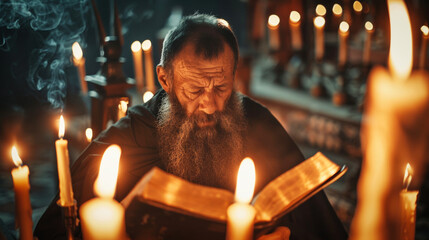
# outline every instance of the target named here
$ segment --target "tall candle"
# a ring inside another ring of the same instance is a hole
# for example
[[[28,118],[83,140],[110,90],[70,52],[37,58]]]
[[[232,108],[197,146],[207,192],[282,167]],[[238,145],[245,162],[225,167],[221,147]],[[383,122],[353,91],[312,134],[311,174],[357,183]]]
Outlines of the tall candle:
[[[347,22],[343,21],[340,24],[338,31],[339,43],[338,63],[340,67],[344,66],[347,60],[347,40],[349,33],[349,25]]]
[[[81,88],[81,90],[83,93],[87,93],[88,89],[87,88],[87,84],[85,80],[86,71],[85,70],[85,58],[83,57],[83,53],[81,48],[78,42],[74,42],[72,46],[73,58],[73,62],[75,66],[76,66],[78,70]]]
[[[154,79],[154,72],[152,54],[152,45],[150,40],[144,40],[142,44],[142,48],[144,52],[144,56],[145,74],[145,80],[147,87],[147,89],[153,93],[155,93],[156,89]]]
[[[325,19],[321,16],[319,16],[314,19],[315,33],[315,56],[316,60],[320,61],[323,57],[324,53],[324,31]]]
[[[340,22],[343,14],[343,9],[340,4],[336,3],[335,3],[332,8],[333,18],[332,23],[331,25],[333,29],[336,29]]]
[[[412,168],[408,162],[405,172],[403,181],[405,186],[404,187],[400,194],[401,210],[401,239],[406,240],[411,240],[415,239],[415,231],[416,209],[416,202],[418,191],[408,191],[409,186],[412,178]]]
[[[363,65],[367,65],[370,63],[371,49],[372,35],[374,31],[373,26],[373,24],[369,21],[368,20],[365,24],[366,34],[366,38],[364,43],[363,58]]]
[[[428,26],[424,25],[421,27],[422,35],[421,46],[420,50],[419,61],[419,68],[424,70],[425,66],[427,51],[427,43],[429,36],[429,30]]]
[[[276,50],[280,49],[280,42],[279,27],[280,19],[277,15],[273,14],[271,15],[270,15],[268,19],[269,39],[269,45],[271,49]]]
[[[142,54],[141,45],[139,41],[134,41],[131,46],[132,53],[133,57],[134,69],[136,85],[138,91],[142,93],[144,85],[143,80],[143,72],[142,65],[143,67],[142,58]]]
[[[122,205],[113,199],[117,182],[117,179],[121,149],[118,145],[110,145],[103,155],[100,165],[99,174],[94,184],[94,191],[98,197],[85,202],[81,207],[79,211],[80,213],[83,239],[88,240],[105,240],[128,239],[125,230],[125,222],[124,209]]]
[[[32,227],[32,212],[29,192],[30,188],[29,179],[29,169],[27,165],[22,166],[22,161],[19,156],[16,147],[14,146],[11,152],[13,161],[17,167],[13,169],[11,173],[12,175],[14,187],[15,197],[16,220],[18,224],[19,230],[20,240],[33,240]]]
[[[61,114],[59,125],[59,135],[58,133],[59,139],[55,143],[56,148],[57,164],[59,181],[60,199],[60,206],[72,206],[74,203],[73,195],[71,178],[70,171],[69,159],[68,146],[68,140],[63,139],[65,131],[65,125],[63,116]]]
[[[253,196],[254,189],[255,183],[255,169],[253,161],[249,158],[246,158],[241,162],[237,178],[237,182],[235,196],[235,203],[228,207],[227,212],[227,231],[226,240],[248,240],[252,239],[253,235],[253,228],[254,220],[256,213],[254,207],[249,204]]]
[[[301,17],[298,11],[291,11],[289,21],[289,23],[291,31],[291,37],[292,49],[298,51],[302,49],[302,44],[301,27],[300,29],[301,21]]]

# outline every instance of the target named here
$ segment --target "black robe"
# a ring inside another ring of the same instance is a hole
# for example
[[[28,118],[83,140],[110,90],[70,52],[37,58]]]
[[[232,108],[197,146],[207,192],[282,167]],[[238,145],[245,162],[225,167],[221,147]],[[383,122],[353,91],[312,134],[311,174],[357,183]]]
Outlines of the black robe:
[[[86,201],[94,197],[93,190],[93,184],[98,174],[101,156],[110,144],[118,144],[122,149],[115,200],[121,201],[141,178],[146,173],[154,166],[164,169],[159,156],[157,133],[157,119],[160,103],[165,95],[165,91],[159,91],[150,101],[144,104],[135,106],[129,109],[127,116],[123,118],[103,132],[89,145],[75,162],[71,170],[74,196],[77,201],[78,207]],[[254,161],[257,173],[257,179],[255,189],[255,193],[259,192],[265,185],[279,175],[303,161],[304,157],[294,142],[287,133],[282,126],[268,110],[248,97],[243,97],[243,107],[248,126],[245,138],[245,156],[251,157]],[[291,229],[291,239],[347,239],[347,234],[342,224],[322,191],[311,198],[287,215],[282,220],[284,225]],[[65,229],[62,225],[60,208],[55,204],[59,196],[56,196],[38,223],[34,234],[41,239],[65,239]],[[232,169],[229,173],[231,181],[227,186],[215,186],[234,191],[237,169]]]

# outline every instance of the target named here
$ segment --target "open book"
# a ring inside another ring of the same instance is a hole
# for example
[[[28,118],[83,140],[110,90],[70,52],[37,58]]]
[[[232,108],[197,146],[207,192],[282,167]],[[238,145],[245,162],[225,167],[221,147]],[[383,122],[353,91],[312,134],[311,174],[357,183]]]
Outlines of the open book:
[[[194,184],[154,167],[151,171],[146,174],[122,202],[126,210],[126,222],[128,234],[134,239],[151,239],[150,236],[155,239],[169,238],[178,239],[203,239],[222,239],[225,235],[227,218],[226,214],[228,206],[234,202],[234,194],[226,190]],[[340,178],[346,171],[348,167],[335,164],[320,152],[279,176],[266,185],[256,196],[252,202],[257,212],[255,222],[255,236],[275,226],[278,219],[330,184]]]

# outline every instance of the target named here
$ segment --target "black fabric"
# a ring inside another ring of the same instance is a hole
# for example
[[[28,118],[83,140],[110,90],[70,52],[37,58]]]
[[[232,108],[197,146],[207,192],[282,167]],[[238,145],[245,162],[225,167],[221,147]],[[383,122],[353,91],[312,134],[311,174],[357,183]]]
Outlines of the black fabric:
[[[145,173],[149,171],[153,166],[157,166],[165,170],[161,163],[158,151],[156,124],[156,119],[161,101],[166,93],[161,90],[147,103],[130,108],[127,115],[102,133],[91,143],[74,164],[71,171],[73,184],[74,195],[79,207],[84,202],[94,197],[93,190],[93,183],[97,177],[102,154],[109,145],[114,143],[120,145],[122,150],[115,200],[121,201]],[[248,120],[248,128],[245,139],[245,155],[253,159],[257,170],[255,192],[259,191],[270,181],[282,173],[302,162],[304,158],[297,146],[273,115],[264,107],[244,95],[243,104],[245,115]],[[323,192],[320,192],[283,218],[283,224],[291,229],[291,239],[347,239],[347,234]],[[57,196],[52,202],[38,223],[34,234],[41,239],[65,239],[65,231],[62,225],[60,209],[56,204]],[[224,174],[231,174],[231,183],[226,186],[215,186],[234,191],[237,167]]]

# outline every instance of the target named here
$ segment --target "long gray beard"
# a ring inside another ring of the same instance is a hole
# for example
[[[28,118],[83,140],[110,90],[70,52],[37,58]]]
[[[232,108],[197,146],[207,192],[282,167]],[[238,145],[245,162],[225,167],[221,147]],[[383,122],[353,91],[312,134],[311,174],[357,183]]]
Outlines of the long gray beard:
[[[215,113],[211,116],[204,116],[215,120],[216,124],[212,127],[208,127],[200,128],[197,123],[199,117],[195,116],[188,117],[185,110],[181,106],[177,99],[174,95],[170,97],[167,95],[163,100],[160,108],[158,129],[160,152],[163,163],[167,171],[189,181],[210,186],[226,188],[232,190],[235,188],[235,181],[238,168],[244,153],[244,133],[247,126],[247,121],[245,120],[241,96],[233,92],[225,107],[224,111]]]

